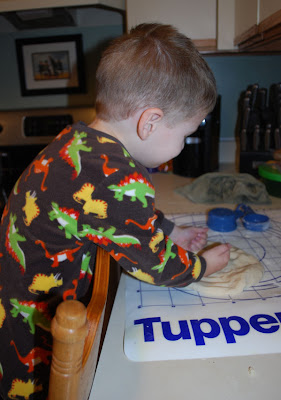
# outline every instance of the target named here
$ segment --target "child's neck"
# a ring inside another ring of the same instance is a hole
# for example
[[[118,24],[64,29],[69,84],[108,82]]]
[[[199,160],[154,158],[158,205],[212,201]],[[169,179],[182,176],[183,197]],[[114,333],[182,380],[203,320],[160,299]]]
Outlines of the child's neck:
[[[96,118],[89,126],[91,128],[108,134],[116,138],[117,138],[116,131],[116,130],[113,125],[109,122],[104,121]]]
[[[135,145],[134,143],[138,138],[136,131],[137,127],[133,117],[125,120],[117,121],[106,121],[96,118],[89,126],[90,128],[98,130],[116,138],[124,145],[129,152],[131,147]]]

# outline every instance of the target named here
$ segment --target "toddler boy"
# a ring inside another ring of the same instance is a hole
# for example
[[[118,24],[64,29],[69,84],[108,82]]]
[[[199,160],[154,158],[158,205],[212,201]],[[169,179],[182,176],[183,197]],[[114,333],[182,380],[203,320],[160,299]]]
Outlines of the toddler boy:
[[[0,355],[1,393],[3,399],[13,398],[17,386],[20,391],[17,396],[27,396],[33,392],[32,399],[45,399],[47,395],[51,350],[50,323],[59,302],[71,296],[87,304],[89,299],[97,245],[105,248],[126,271],[137,278],[155,285],[172,286],[185,286],[226,266],[229,259],[229,245],[225,244],[204,252],[199,256],[195,253],[206,245],[207,229],[196,227],[181,229],[166,219],[155,207],[155,191],[146,169],[156,167],[178,155],[183,148],[186,137],[195,131],[203,119],[213,109],[216,99],[216,86],[212,72],[191,41],[171,26],[156,24],[143,24],[113,42],[103,55],[97,73],[96,119],[88,126],[81,122],[65,128],[36,158],[20,177],[10,196],[2,217],[0,248],[0,341],[2,350]]]

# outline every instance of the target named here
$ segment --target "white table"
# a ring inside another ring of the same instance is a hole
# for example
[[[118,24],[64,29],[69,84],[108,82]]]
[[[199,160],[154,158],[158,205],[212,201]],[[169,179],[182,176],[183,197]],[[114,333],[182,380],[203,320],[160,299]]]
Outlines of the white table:
[[[123,351],[123,342],[125,322],[125,276],[122,275],[119,285],[92,389],[90,400],[164,400],[168,399],[225,400],[238,400],[281,399],[281,354],[271,355],[235,357],[207,359],[147,362],[133,362],[126,357]],[[174,188],[190,183],[192,179],[168,174],[154,174],[152,178],[156,189],[156,206],[168,215],[177,209],[177,213],[204,212],[209,208],[208,204],[195,204],[175,193]],[[281,199],[272,198],[272,204],[268,206],[260,206],[259,208],[277,209],[281,207]],[[236,205],[226,204],[230,208]]]
[[[257,356],[252,356],[191,360],[166,361],[150,362],[133,362],[128,360],[123,351],[123,340],[125,321],[125,275],[123,274],[120,281],[113,309],[96,374],[91,394],[89,400],[145,400],[187,399],[242,400],[273,399],[280,399],[281,354]]]

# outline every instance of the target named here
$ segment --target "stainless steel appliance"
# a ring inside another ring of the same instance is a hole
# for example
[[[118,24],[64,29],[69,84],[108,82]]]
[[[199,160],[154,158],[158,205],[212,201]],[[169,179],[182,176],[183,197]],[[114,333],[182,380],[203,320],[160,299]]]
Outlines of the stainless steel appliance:
[[[59,108],[0,111],[0,213],[5,201],[13,186],[20,175],[38,153],[66,126],[80,120],[88,124],[94,119],[95,111],[93,107],[76,107],[72,108]]]

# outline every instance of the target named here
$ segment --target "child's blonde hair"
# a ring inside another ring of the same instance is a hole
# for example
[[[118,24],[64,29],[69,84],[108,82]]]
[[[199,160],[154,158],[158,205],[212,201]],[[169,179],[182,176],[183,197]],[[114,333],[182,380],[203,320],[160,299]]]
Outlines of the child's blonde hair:
[[[113,120],[123,120],[133,115],[136,111],[150,107],[159,107],[164,113],[165,117],[171,122],[188,119],[201,111],[208,113],[213,109],[217,96],[215,79],[211,70],[190,39],[180,33],[173,26],[153,23],[139,25],[126,34],[113,41],[103,54],[96,74],[97,82],[96,111],[99,118],[106,121]]]

